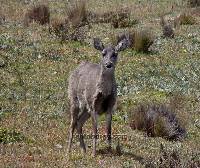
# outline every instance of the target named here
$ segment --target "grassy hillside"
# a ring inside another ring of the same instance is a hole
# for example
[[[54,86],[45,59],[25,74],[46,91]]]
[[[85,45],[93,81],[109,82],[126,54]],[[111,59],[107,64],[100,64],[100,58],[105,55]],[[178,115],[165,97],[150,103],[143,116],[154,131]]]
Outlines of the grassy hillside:
[[[63,41],[49,33],[49,26],[33,23],[28,27],[23,26],[23,17],[26,9],[32,5],[32,1],[7,0],[1,2],[0,17],[5,17],[5,21],[0,26],[0,167],[81,167],[126,167],[158,167],[162,153],[160,147],[161,142],[168,152],[177,151],[180,161],[184,167],[188,161],[199,164],[200,153],[200,74],[200,15],[194,15],[196,21],[195,25],[183,25],[175,29],[175,38],[171,39],[161,38],[162,33],[159,19],[162,14],[167,13],[169,17],[177,16],[181,11],[190,10],[184,1],[180,0],[173,3],[168,0],[164,1],[114,0],[99,1],[95,0],[88,0],[88,10],[95,12],[105,12],[120,6],[131,7],[131,18],[136,18],[139,22],[130,28],[147,28],[154,33],[155,39],[150,52],[146,54],[129,49],[121,53],[117,67],[116,76],[118,87],[118,99],[115,113],[113,117],[113,134],[124,134],[129,136],[128,140],[113,138],[113,153],[106,153],[106,144],[103,140],[99,140],[98,147],[99,151],[96,158],[91,157],[92,147],[91,139],[85,140],[88,146],[87,155],[81,154],[78,142],[74,141],[72,156],[68,159],[66,150],[67,146],[68,129],[70,120],[67,93],[68,80],[69,72],[75,68],[82,61],[98,62],[101,58],[100,53],[93,48],[91,44],[93,37],[100,37],[108,45],[112,40],[111,34],[125,31],[125,29],[115,29],[108,23],[92,24],[83,43],[71,41]],[[143,132],[131,130],[128,123],[130,110],[139,103],[155,101],[172,105],[178,116],[185,126],[187,131],[187,137],[181,142],[171,142],[159,137],[149,137]],[[63,0],[44,1],[50,7],[51,18],[57,17],[61,18],[65,16],[67,2]],[[104,116],[100,116],[99,134],[105,134],[105,123]],[[84,127],[84,133],[92,133],[90,119]],[[122,152],[121,156],[115,149],[119,142]]]

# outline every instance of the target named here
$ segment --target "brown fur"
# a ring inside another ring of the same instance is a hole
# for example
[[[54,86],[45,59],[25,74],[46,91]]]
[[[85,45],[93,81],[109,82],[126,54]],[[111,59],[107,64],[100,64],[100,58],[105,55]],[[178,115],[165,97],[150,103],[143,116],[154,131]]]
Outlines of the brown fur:
[[[35,6],[28,10],[27,11],[24,18],[24,22],[25,26],[27,26],[32,22],[34,21],[37,22],[42,25],[49,23],[50,19],[50,16],[49,7],[48,7],[45,5],[39,5]]]

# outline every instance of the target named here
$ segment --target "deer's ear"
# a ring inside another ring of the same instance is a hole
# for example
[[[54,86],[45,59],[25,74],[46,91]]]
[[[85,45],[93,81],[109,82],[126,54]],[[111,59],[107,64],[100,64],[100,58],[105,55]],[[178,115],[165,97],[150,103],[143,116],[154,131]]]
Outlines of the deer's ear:
[[[103,51],[104,47],[103,43],[102,42],[99,38],[94,38],[94,48],[98,50]]]
[[[119,42],[115,48],[116,52],[119,52],[124,50],[130,45],[130,41],[126,38],[125,38]]]

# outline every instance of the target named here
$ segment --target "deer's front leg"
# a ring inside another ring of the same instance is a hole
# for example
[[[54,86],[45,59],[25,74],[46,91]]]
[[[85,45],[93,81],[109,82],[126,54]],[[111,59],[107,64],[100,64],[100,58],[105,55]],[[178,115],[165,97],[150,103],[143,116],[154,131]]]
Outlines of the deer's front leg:
[[[112,111],[108,111],[106,115],[106,131],[107,137],[108,149],[111,150],[111,131],[112,127],[111,129],[112,117]]]
[[[97,113],[95,112],[93,112],[92,117],[93,132],[93,156],[96,156],[96,150],[97,136]]]
[[[111,150],[111,146],[112,132],[112,125],[111,127],[112,121],[113,108],[114,106],[116,101],[116,97],[115,95],[111,95],[108,99],[108,108],[106,112],[106,131],[107,137],[108,149]]]

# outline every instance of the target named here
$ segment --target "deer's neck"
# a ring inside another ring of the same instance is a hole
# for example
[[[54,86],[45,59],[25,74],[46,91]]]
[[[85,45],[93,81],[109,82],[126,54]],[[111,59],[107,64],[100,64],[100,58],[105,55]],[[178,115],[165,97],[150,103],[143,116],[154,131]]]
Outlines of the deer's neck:
[[[100,92],[102,92],[104,96],[107,96],[111,94],[113,90],[113,86],[115,85],[115,72],[114,68],[113,70],[104,69],[102,66],[101,69],[100,76],[99,80],[98,85]]]

